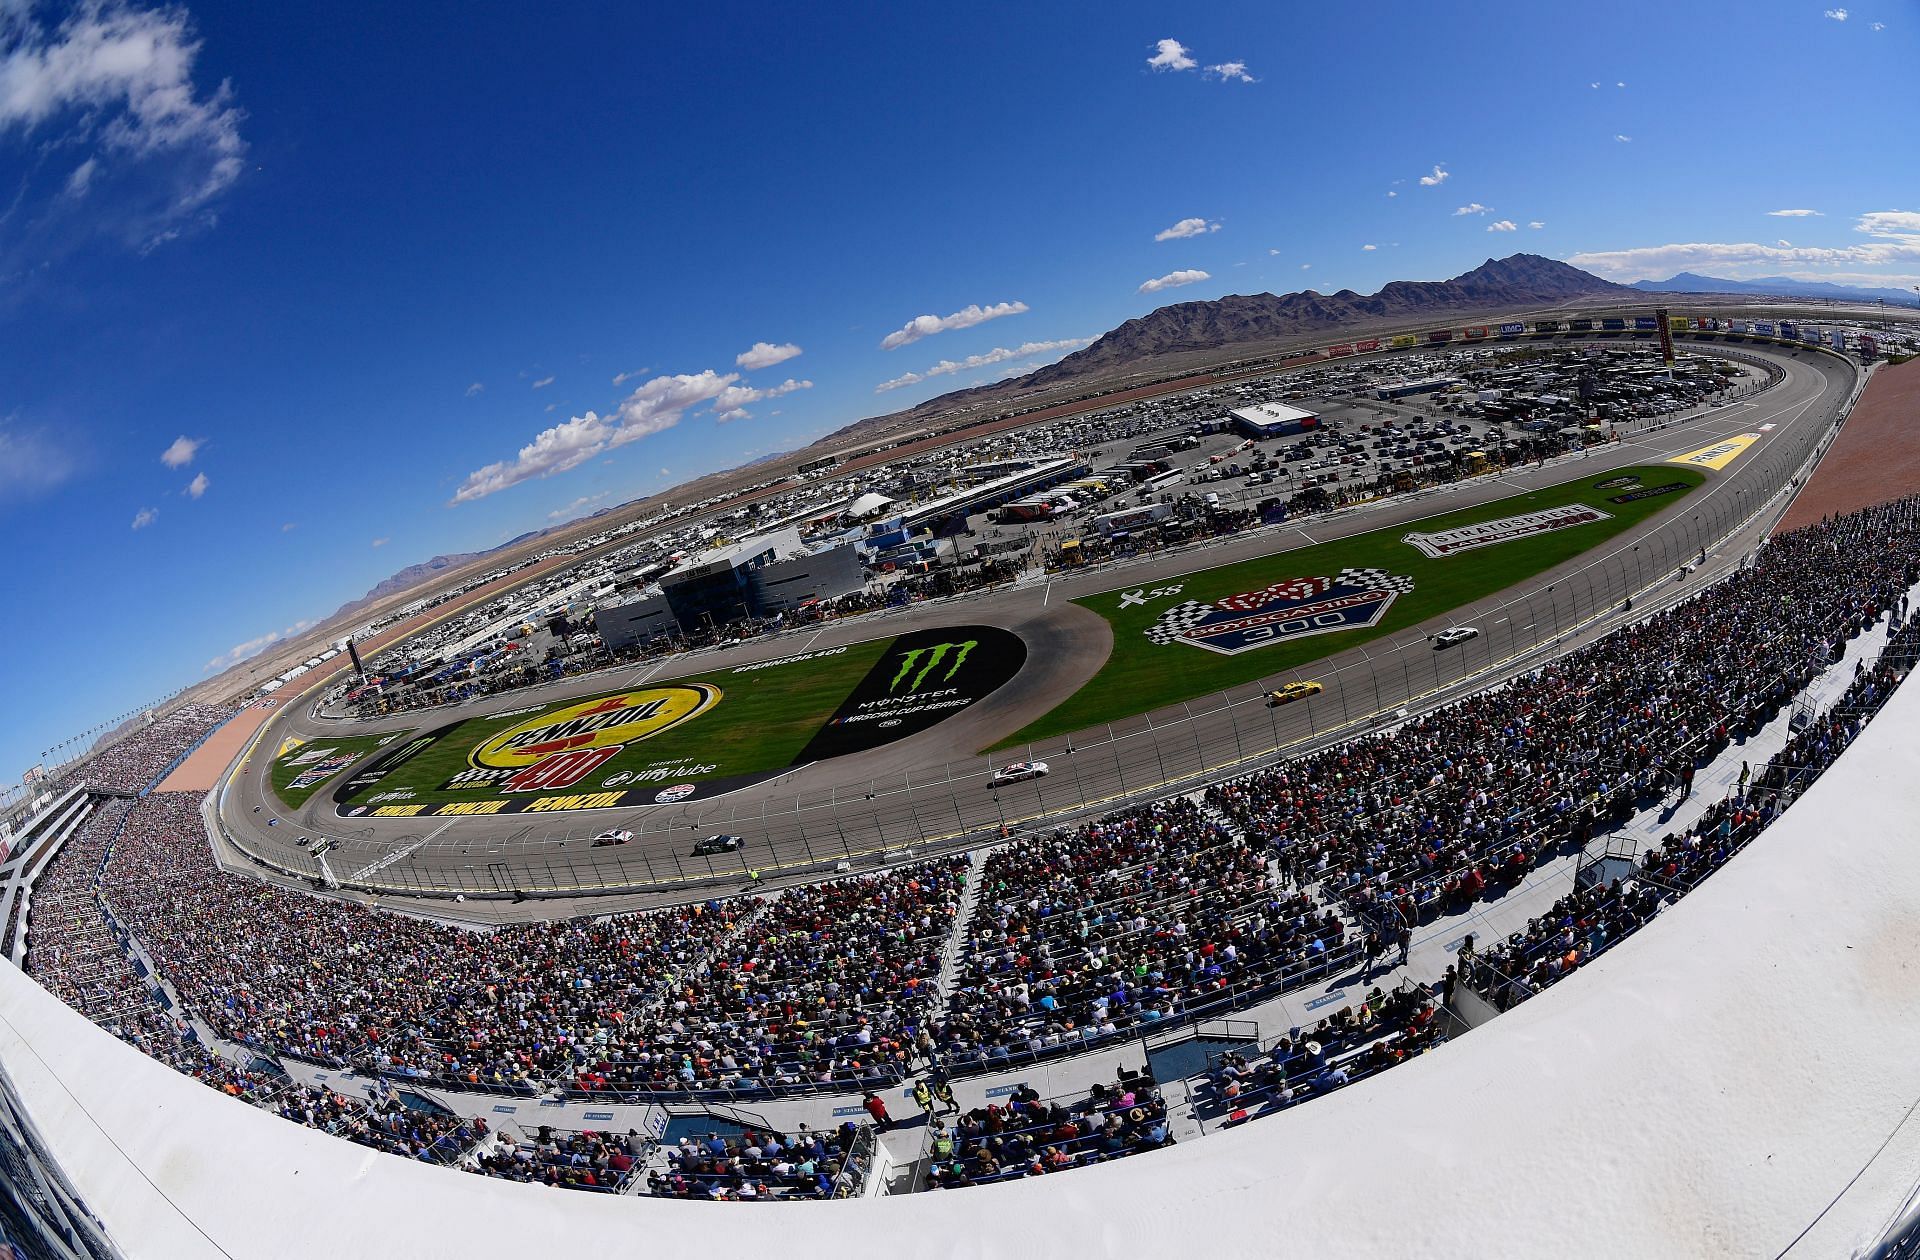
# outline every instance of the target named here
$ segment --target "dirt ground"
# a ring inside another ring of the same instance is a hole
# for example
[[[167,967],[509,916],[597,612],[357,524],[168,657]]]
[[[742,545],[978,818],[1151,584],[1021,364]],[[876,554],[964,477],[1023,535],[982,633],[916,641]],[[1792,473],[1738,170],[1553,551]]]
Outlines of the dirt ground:
[[[156,790],[163,792],[206,792],[215,788],[223,772],[240,750],[277,708],[273,701],[257,702],[228,722],[211,736],[163,781]]]
[[[1823,461],[1775,529],[1775,534],[1816,523],[1831,514],[1848,512],[1920,491],[1920,358],[1898,366],[1878,369]]]

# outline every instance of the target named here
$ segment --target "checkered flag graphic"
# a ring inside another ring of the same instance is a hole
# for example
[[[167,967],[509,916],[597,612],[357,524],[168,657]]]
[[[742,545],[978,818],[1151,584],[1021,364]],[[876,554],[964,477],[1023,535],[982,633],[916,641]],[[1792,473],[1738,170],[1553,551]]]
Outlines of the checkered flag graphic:
[[[1368,589],[1388,589],[1400,594],[1411,593],[1415,585],[1413,578],[1400,575],[1394,575],[1376,568],[1342,569],[1335,581],[1335,585],[1353,585]]]
[[[1213,605],[1189,600],[1174,605],[1165,610],[1150,628],[1145,632],[1150,641],[1162,645],[1174,642],[1182,632],[1203,620],[1216,610]]]

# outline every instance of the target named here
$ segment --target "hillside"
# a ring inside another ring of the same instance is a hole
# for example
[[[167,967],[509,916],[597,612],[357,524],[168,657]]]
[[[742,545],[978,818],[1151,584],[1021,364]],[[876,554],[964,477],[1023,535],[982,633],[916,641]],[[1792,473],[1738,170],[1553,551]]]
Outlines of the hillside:
[[[1920,305],[1920,293],[1894,288],[1850,287],[1822,281],[1807,281],[1778,276],[1736,280],[1682,272],[1666,280],[1647,280],[1636,282],[1632,287],[1640,291],[1753,295],[1757,296],[1819,298],[1844,302],[1886,302],[1909,306]]]
[[[858,421],[813,444],[818,447],[895,424],[903,418],[937,415],[968,405],[988,405],[1030,390],[1053,389],[1141,368],[1155,359],[1272,343],[1337,329],[1551,305],[1588,297],[1631,297],[1635,291],[1553,259],[1525,253],[1488,261],[1468,272],[1445,281],[1394,281],[1370,296],[1347,290],[1325,295],[1312,290],[1283,294],[1231,295],[1214,300],[1175,303],[1124,323],[1073,354],[1020,378],[940,395],[907,411]]]

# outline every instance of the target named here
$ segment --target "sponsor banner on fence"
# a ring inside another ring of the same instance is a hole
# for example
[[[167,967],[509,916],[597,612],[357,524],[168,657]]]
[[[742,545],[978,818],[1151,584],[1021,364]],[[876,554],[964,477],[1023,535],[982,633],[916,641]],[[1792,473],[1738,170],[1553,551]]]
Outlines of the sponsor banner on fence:
[[[1732,436],[1714,444],[1686,454],[1672,458],[1667,462],[1719,470],[1723,469],[1761,437],[1760,433],[1745,433]]]
[[[1584,504],[1571,505],[1434,532],[1411,532],[1402,539],[1430,558],[1441,559],[1466,551],[1611,519],[1611,514]]]
[[[1229,655],[1315,635],[1369,627],[1379,623],[1399,595],[1413,591],[1414,579],[1376,569],[1345,569],[1334,577],[1301,577],[1273,584],[1261,590],[1230,595],[1209,603],[1187,600],[1168,608],[1144,633],[1156,645],[1183,644]]]

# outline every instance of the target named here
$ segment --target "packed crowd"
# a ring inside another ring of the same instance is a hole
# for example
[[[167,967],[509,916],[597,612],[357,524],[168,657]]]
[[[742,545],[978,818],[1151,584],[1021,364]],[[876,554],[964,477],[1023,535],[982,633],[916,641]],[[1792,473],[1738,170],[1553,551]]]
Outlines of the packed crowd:
[[[1348,743],[1208,790],[1208,800],[1251,837],[1275,851],[1289,876],[1334,894],[1376,930],[1394,933],[1516,882],[1542,856],[1581,845],[1600,826],[1625,816],[1675,785],[1690,787],[1694,767],[1775,710],[1837,656],[1847,640],[1900,600],[1920,564],[1919,504],[1906,500],[1777,538],[1745,568],[1699,597],[1627,627],[1512,682],[1406,722],[1392,732]]]
[[[131,799],[106,799],[66,843],[39,879],[29,924],[28,971],[42,984],[96,1024],[149,1056],[226,1094],[302,1124],[391,1154],[448,1164],[458,1163],[488,1136],[485,1122],[405,1106],[389,1089],[366,1101],[292,1080],[278,1065],[261,1059],[245,1064],[211,1051],[192,1024],[170,1009],[170,999],[140,971],[120,937],[119,926],[96,898],[96,878],[116,839],[138,808]]]
[[[1756,774],[1744,773],[1732,794],[1710,804],[1691,825],[1643,851],[1630,875],[1576,889],[1525,928],[1488,949],[1462,951],[1458,978],[1504,1010],[1559,981],[1649,921],[1666,903],[1691,891],[1765,829],[1785,806],[1837,759],[1910,670],[1920,649],[1920,630],[1909,622],[1894,634],[1874,665],[1861,662],[1841,699],[1802,728]]]
[[[928,1189],[951,1189],[1054,1173],[1173,1145],[1165,1101],[1147,1074],[1120,1069],[1114,1082],[1094,1083],[1087,1095],[1068,1102],[1043,1102],[1030,1085],[1018,1085],[1004,1103],[993,1102],[957,1117],[950,1129],[939,1116],[930,1119]]]
[[[1216,1119],[1229,1127],[1295,1105],[1382,1071],[1445,1041],[1448,1023],[1432,993],[1420,985],[1387,992],[1375,987],[1357,1007],[1347,1006],[1306,1030],[1293,1030],[1257,1052],[1225,1052],[1215,1059],[1195,1097],[1196,1113],[1204,1119]]]
[[[551,1125],[539,1125],[531,1140],[503,1141],[473,1158],[472,1169],[500,1179],[538,1183],[552,1187],[600,1193],[625,1193],[643,1165],[653,1144],[631,1129],[624,1137],[605,1132],[556,1130]]]
[[[598,1039],[573,1084],[587,1096],[726,1090],[733,1093],[878,1087],[900,1080],[909,1069],[911,1052],[932,1008],[941,960],[957,912],[969,862],[962,856],[877,875],[788,889],[712,949],[702,965],[678,977],[652,1019],[630,1022]]]
[[[803,1124],[791,1135],[749,1128],[732,1135],[716,1133],[685,1137],[667,1151],[668,1169],[648,1174],[648,1193],[654,1197],[735,1201],[769,1201],[781,1199],[828,1199],[856,1194],[871,1164],[870,1130],[849,1121],[830,1131],[816,1131]]]
[[[191,794],[157,794],[136,805],[101,877],[101,892],[189,1005],[219,1036],[259,1050],[451,1087],[533,1094],[558,1081],[588,1095],[847,1088],[898,1080],[931,1006],[939,962],[957,910],[964,858],[785,891],[770,899],[730,898],[648,912],[472,931],[374,911],[358,905],[276,889],[214,866]]]
[[[132,794],[145,790],[181,756],[192,749],[213,729],[233,715],[234,710],[188,702],[171,711],[92,756],[72,777],[98,792]]]
[[[1176,798],[1104,817],[1065,835],[1017,841],[994,852],[986,862],[981,893],[938,1044],[940,1056],[952,1068],[988,1067],[1129,1034],[1165,1019],[1247,1002],[1327,973],[1354,957],[1345,922],[1305,892],[1285,892],[1262,847],[1244,840],[1190,799]]]

